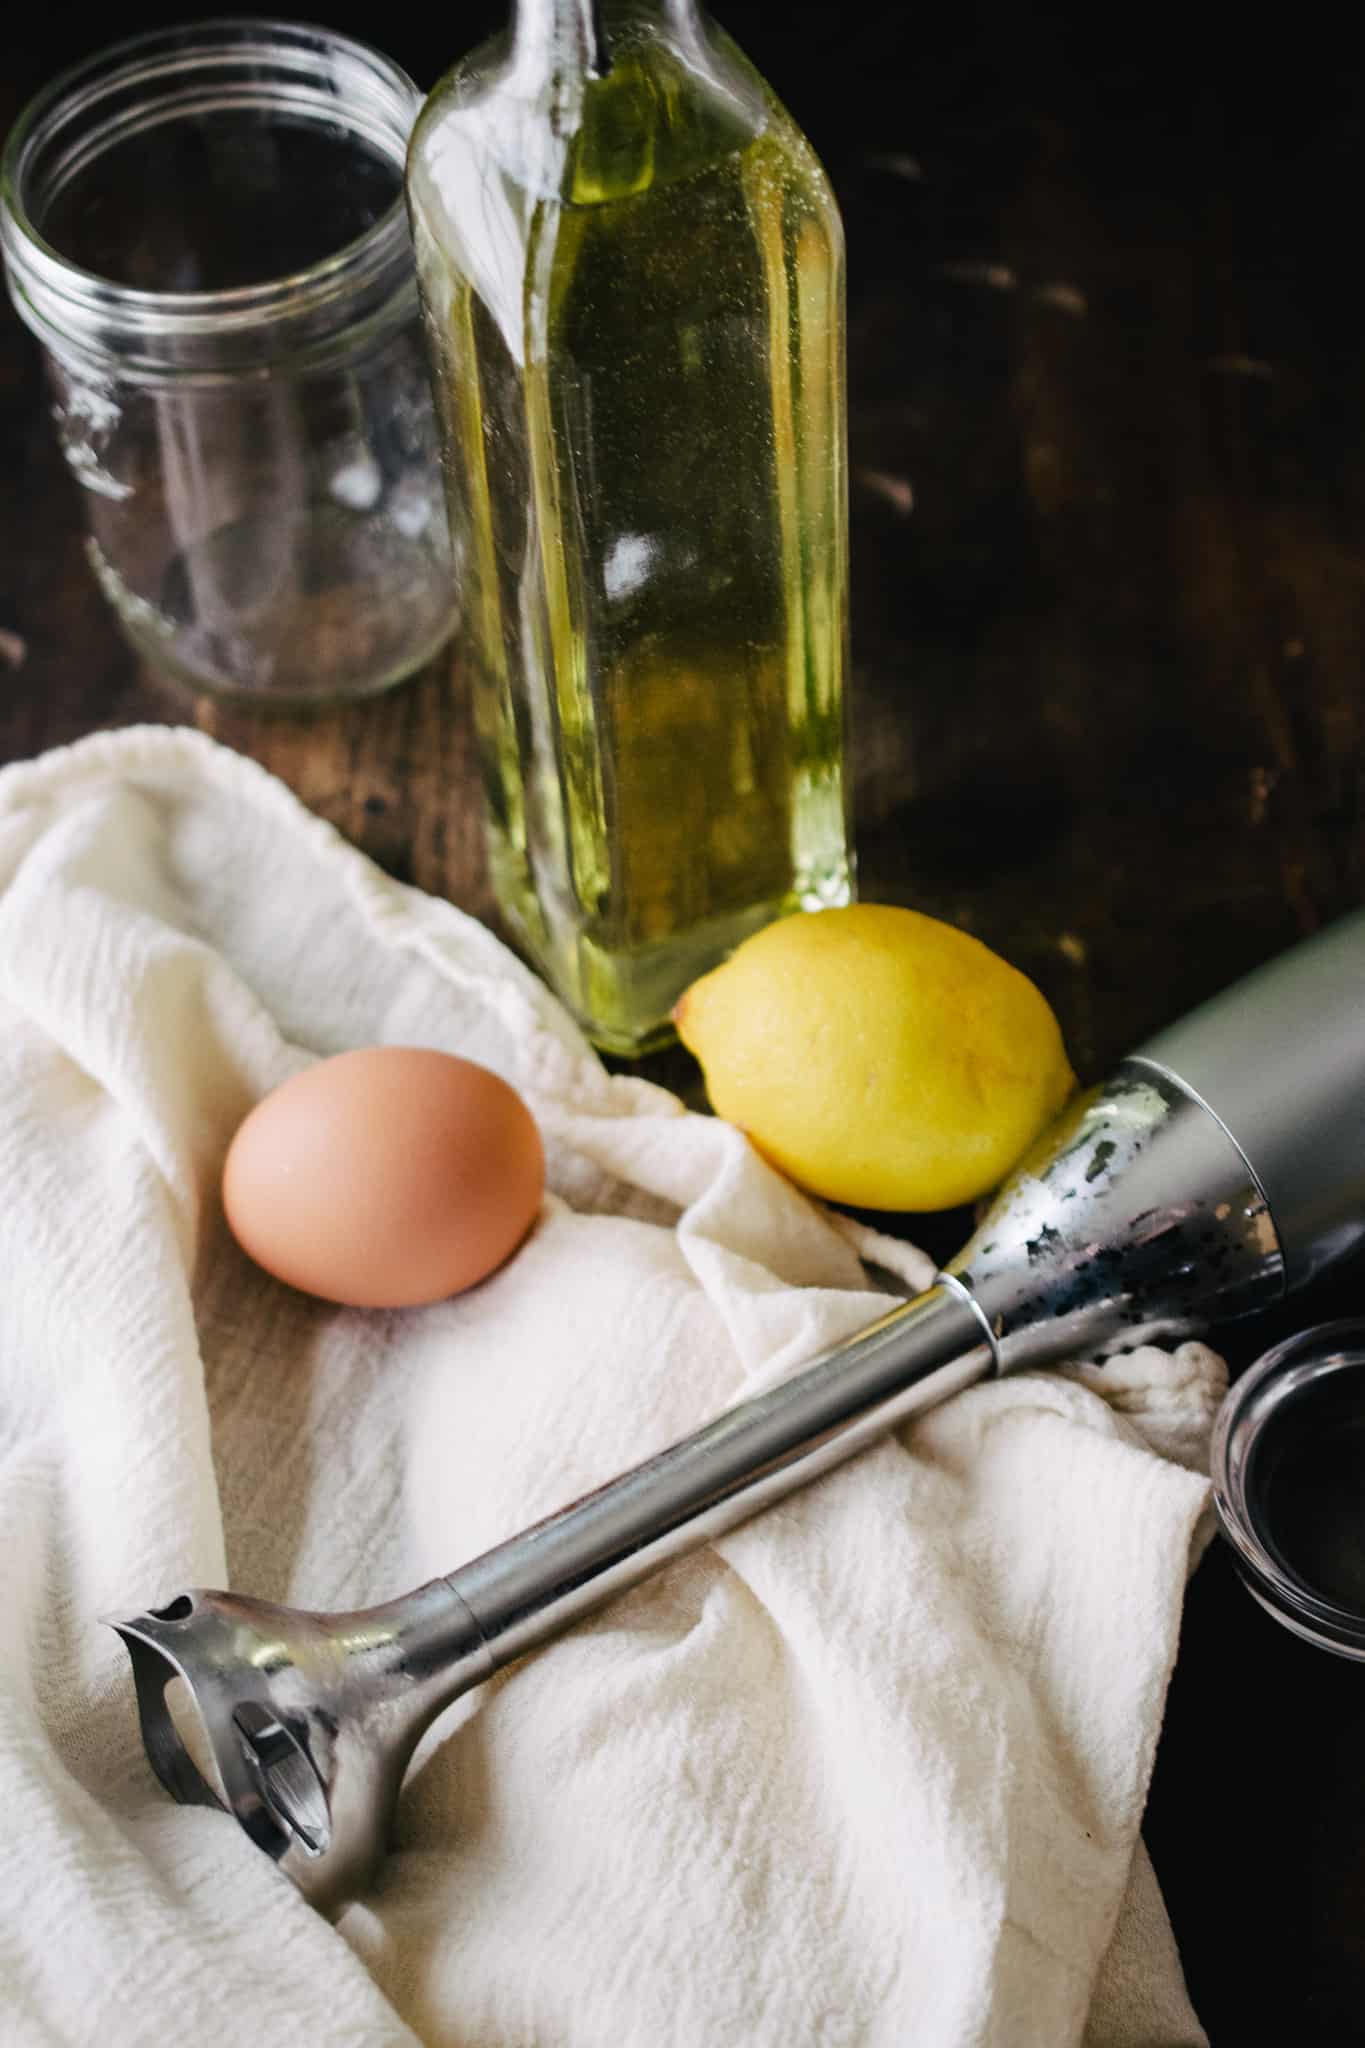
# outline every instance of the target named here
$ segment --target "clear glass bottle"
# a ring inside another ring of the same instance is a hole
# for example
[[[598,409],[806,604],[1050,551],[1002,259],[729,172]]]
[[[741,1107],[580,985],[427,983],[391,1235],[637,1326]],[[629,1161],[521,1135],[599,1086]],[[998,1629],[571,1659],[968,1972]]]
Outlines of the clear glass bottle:
[[[486,793],[492,882],[509,919],[551,982],[602,1047],[633,1054],[662,1039],[677,995],[751,931],[780,914],[848,901],[851,879],[844,769],[843,695],[847,634],[847,504],[842,230],[831,189],[807,142],[741,53],[686,0],[517,0],[512,28],[456,67],[428,98],[408,152],[408,194],[442,430],[453,540],[462,565],[465,640]]]

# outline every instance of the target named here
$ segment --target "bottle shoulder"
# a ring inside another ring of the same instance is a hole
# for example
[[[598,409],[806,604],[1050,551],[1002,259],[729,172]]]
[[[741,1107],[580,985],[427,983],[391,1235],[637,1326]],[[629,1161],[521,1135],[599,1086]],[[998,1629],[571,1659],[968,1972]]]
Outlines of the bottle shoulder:
[[[507,33],[491,39],[449,70],[429,95],[414,129],[408,155],[409,183],[416,203],[444,212],[456,193],[493,180],[528,196],[578,206],[608,203],[700,173],[762,140],[766,157],[783,163],[790,180],[808,186],[811,201],[837,213],[825,173],[802,131],[754,67],[722,31],[710,27],[703,42],[682,48],[658,36],[645,36],[619,50],[606,75],[552,73],[519,51]]]

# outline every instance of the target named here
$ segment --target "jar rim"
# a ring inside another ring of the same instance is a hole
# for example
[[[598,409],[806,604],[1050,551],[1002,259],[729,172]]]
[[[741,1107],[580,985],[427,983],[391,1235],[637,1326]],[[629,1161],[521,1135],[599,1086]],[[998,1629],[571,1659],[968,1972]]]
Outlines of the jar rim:
[[[20,111],[0,155],[0,239],[15,307],[47,346],[118,357],[121,368],[168,371],[186,369],[181,345],[198,346],[195,369],[250,368],[388,314],[384,327],[415,314],[417,286],[402,192],[359,236],[298,269],[254,283],[209,291],[160,291],[124,285],[75,263],[45,239],[30,210],[40,196],[49,201],[120,141],[148,126],[223,105],[286,109],[295,117],[344,127],[401,169],[423,95],[405,71],[373,46],[328,28],[264,17],[227,15],[123,38],[81,60],[41,88]],[[114,117],[87,134],[85,150],[45,194],[31,189],[38,155],[62,134],[140,84],[150,89],[149,109],[135,119]],[[255,78],[249,87],[226,95],[223,74],[251,62],[277,64],[281,79]],[[208,360],[216,339],[226,353],[223,365]]]
[[[1268,1350],[1233,1384],[1219,1412],[1211,1444],[1211,1473],[1217,1517],[1249,1591],[1275,1620],[1314,1645],[1357,1661],[1365,1661],[1365,1613],[1338,1603],[1291,1566],[1261,1523],[1250,1496],[1248,1483],[1254,1455],[1284,1408],[1307,1390],[1345,1373],[1365,1374],[1365,1320],[1349,1318],[1318,1324],[1293,1335]]]

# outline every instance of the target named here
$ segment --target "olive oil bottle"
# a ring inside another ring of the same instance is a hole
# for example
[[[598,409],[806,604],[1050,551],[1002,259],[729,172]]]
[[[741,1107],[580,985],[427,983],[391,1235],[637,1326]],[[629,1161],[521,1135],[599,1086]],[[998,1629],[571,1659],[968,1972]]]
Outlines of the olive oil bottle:
[[[427,100],[409,150],[408,193],[440,418],[495,892],[522,942],[598,1044],[636,1053],[667,1036],[669,1010],[683,988],[759,925],[785,913],[848,901],[852,889],[844,769],[847,543],[842,234],[833,194],[806,141],[744,58],[689,0],[518,0],[512,29],[455,68]]]

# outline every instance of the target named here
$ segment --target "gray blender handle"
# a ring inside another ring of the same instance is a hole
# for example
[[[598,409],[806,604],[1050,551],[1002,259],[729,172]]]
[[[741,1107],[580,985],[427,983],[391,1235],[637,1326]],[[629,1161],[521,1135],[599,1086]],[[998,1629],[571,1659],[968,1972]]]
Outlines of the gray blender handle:
[[[1365,1240],[1365,911],[1357,911],[1280,956],[1154,1036],[1131,1057],[1168,1071],[1212,1111],[1236,1142],[1260,1184],[1284,1252],[1286,1287],[1294,1288]]]

